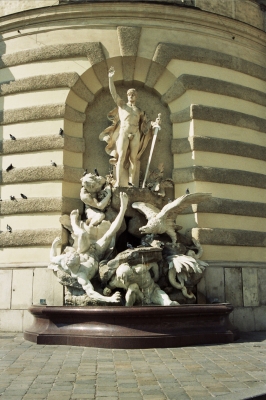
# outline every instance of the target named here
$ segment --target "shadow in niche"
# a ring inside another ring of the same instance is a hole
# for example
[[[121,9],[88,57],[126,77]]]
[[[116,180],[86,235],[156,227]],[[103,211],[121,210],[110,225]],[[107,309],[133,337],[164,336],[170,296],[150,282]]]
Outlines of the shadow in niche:
[[[86,120],[84,124],[85,151],[84,158],[84,169],[87,168],[88,172],[93,172],[96,167],[98,170],[99,174],[104,176],[109,173],[109,156],[105,151],[106,142],[99,141],[99,134],[108,126],[112,124],[107,118],[107,114],[116,107],[109,90],[102,90],[95,98],[92,104],[88,106],[86,113]],[[171,178],[173,166],[173,159],[171,151],[172,129],[172,125],[170,119],[170,112],[167,106],[163,105],[159,97],[154,93],[149,92],[143,88],[136,84],[135,86],[137,90],[138,94],[136,105],[140,108],[145,111],[149,119],[155,120],[159,112],[162,114],[162,129],[158,135],[151,163],[150,171],[154,170],[160,163],[164,163],[164,178]],[[145,171],[150,150],[151,142],[150,142],[141,158],[140,179],[144,177]],[[116,89],[121,98],[127,100],[127,90],[135,85],[126,86],[116,83]]]

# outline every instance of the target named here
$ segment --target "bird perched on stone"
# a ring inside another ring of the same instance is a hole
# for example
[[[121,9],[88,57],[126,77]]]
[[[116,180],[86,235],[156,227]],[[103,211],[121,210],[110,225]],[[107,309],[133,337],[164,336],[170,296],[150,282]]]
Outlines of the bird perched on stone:
[[[13,202],[14,201],[16,200],[15,196],[11,195],[10,198]]]
[[[100,176],[96,167],[94,170],[95,175]]]
[[[88,173],[87,169],[85,169],[83,175],[84,176]]]
[[[189,188],[186,189],[186,194],[190,194]]]
[[[61,127],[59,130],[59,135],[62,136],[63,136],[64,132],[64,131]]]
[[[6,169],[6,172],[8,172],[13,169],[14,169],[14,167],[11,163]]]
[[[16,137],[11,134],[10,135],[11,140],[16,140]]]
[[[127,242],[127,248],[133,250],[134,248],[131,244]]]
[[[172,240],[172,243],[175,244],[177,240],[176,233],[175,231],[183,228],[180,226],[176,225],[175,220],[178,214],[187,207],[192,204],[197,204],[207,200],[211,198],[211,193],[196,193],[192,194],[187,194],[182,196],[167,204],[160,210],[149,203],[139,202],[132,203],[132,207],[145,215],[148,220],[148,224],[138,229],[142,234],[161,234],[165,233],[169,235]]]
[[[12,233],[12,230],[11,225],[10,227],[7,223],[7,227],[6,227],[8,232]]]
[[[22,194],[20,194],[23,199],[27,199],[27,196],[21,193]]]
[[[21,31],[19,30],[16,31],[20,34],[21,34]]]
[[[51,165],[55,167],[57,167],[57,164],[53,161],[51,159]]]

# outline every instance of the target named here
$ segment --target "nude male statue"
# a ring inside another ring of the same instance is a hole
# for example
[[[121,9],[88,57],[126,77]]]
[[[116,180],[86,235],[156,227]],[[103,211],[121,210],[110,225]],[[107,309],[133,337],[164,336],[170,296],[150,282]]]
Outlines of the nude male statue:
[[[108,75],[109,79],[109,89],[114,100],[118,107],[118,112],[120,121],[120,125],[118,137],[116,141],[116,150],[118,154],[118,158],[116,166],[116,185],[117,187],[133,185],[134,175],[135,177],[139,149],[140,145],[140,128],[141,124],[147,122],[145,112],[140,109],[135,105],[137,96],[137,93],[135,89],[129,89],[127,92],[128,101],[126,102],[120,98],[116,91],[113,79],[115,72],[114,67],[110,67]],[[127,177],[127,172],[124,167],[124,165],[127,156],[129,160],[128,182],[125,183],[125,177]],[[144,134],[146,134],[151,126],[155,127],[158,123],[157,119],[156,122],[149,122],[146,127]]]
[[[120,192],[120,198],[121,206],[118,214],[108,230],[99,239],[83,252],[78,252],[72,247],[67,247],[63,253],[57,256],[56,248],[60,241],[58,237],[53,241],[50,252],[50,261],[51,263],[48,268],[55,270],[53,271],[61,270],[66,272],[78,281],[86,293],[92,300],[96,300],[100,302],[120,302],[120,294],[118,291],[110,297],[103,296],[95,291],[91,282],[91,280],[98,271],[99,263],[104,257],[113,239],[121,226],[127,207],[128,201],[128,197],[126,193]],[[84,231],[77,223],[78,210],[75,210],[72,220],[73,229],[77,236],[81,236],[80,243],[83,239],[83,235]]]

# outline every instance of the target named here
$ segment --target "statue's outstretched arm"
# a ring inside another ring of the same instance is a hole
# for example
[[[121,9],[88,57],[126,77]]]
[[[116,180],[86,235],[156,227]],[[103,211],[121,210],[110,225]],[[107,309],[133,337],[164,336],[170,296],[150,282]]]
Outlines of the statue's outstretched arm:
[[[120,194],[120,200],[121,204],[120,206],[120,210],[117,216],[106,233],[96,242],[97,250],[99,258],[100,259],[108,248],[114,235],[117,233],[121,226],[123,221],[124,215],[126,211],[128,202],[128,197],[126,193],[122,192]]]
[[[115,102],[118,106],[122,106],[123,105],[123,101],[117,93],[116,90],[113,79],[114,73],[115,75],[115,71],[114,67],[110,67],[108,75],[109,79],[109,86],[110,92]]]
[[[50,253],[50,262],[58,265],[61,266],[62,266],[61,263],[62,259],[63,261],[64,255],[57,255],[56,248],[57,250],[57,246],[60,242],[61,241],[59,237],[56,237],[53,242],[51,246]]]

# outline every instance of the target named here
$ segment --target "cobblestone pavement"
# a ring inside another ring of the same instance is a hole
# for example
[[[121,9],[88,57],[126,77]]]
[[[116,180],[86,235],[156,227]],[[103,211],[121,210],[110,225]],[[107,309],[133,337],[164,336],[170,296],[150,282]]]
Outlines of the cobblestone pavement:
[[[0,394],[1,400],[30,399],[45,399],[66,400],[70,399],[123,400],[137,400],[141,399],[162,400],[209,399],[217,397],[224,400],[233,400],[254,398],[266,399],[266,332],[246,333],[241,335],[241,339],[232,344],[160,349],[128,350],[88,348],[84,347],[38,345],[24,340],[22,334],[9,333],[0,333]]]

